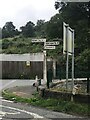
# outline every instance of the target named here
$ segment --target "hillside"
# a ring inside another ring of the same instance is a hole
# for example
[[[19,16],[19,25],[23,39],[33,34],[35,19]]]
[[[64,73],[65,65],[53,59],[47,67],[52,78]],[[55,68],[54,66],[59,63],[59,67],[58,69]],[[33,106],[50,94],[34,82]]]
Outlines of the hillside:
[[[44,43],[34,43],[30,42],[32,41],[32,38],[28,38],[16,36],[17,37],[9,38],[5,38],[1,40],[2,42],[0,42],[1,43],[2,43],[2,51],[1,49],[0,53],[13,54],[17,54],[32,53],[43,52],[44,48]],[[60,46],[57,46],[55,50],[47,50],[47,55],[55,58],[56,57],[57,59],[58,54],[62,52],[62,44],[58,45]],[[62,43],[62,41],[59,42]]]
[[[32,53],[43,52],[44,48],[43,49],[44,43],[33,43],[31,42],[32,38],[28,38],[17,36],[16,37],[10,38],[5,38],[1,40],[0,41],[0,45],[2,45],[2,50],[1,48],[0,53],[11,54],[17,54]],[[76,55],[76,53],[75,52],[76,57],[75,55],[75,76],[78,77],[86,77],[90,75],[89,72],[88,68],[90,55],[90,50],[89,48],[85,48],[87,49],[83,49],[85,50],[83,51],[78,55]],[[47,50],[47,56],[52,58],[57,59],[58,63],[62,69],[62,75],[64,71],[65,73],[66,59],[66,58],[62,51],[63,51],[63,43],[61,40],[59,46],[57,46],[55,50]],[[69,56],[69,69],[70,71],[71,72],[71,56]],[[77,47],[75,43],[75,51],[77,50]],[[70,73],[70,75],[72,74]]]

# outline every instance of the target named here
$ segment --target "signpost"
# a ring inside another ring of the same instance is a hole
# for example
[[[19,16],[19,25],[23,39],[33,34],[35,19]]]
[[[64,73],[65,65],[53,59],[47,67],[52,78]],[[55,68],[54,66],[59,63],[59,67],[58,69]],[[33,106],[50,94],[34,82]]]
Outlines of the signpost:
[[[72,30],[69,26],[68,30],[69,28],[68,37],[69,43],[68,50],[68,54],[71,55],[72,55],[72,84],[71,88],[73,92],[74,82],[74,30]]]
[[[52,45],[59,45],[59,41],[54,41],[56,42],[45,42],[46,47],[47,46]]]
[[[55,49],[55,46],[44,46],[44,49]]]
[[[44,82],[47,82],[47,63],[46,50],[48,50],[55,49],[55,45],[59,45],[59,41],[50,42],[46,42],[46,39],[32,39],[32,43],[37,43],[44,42],[44,49],[43,53],[44,55],[43,68],[43,76]]]
[[[59,45],[59,42],[57,41],[53,42],[44,42],[44,49],[49,50],[55,49],[57,47],[54,45]],[[47,67],[45,67],[44,72],[44,78],[47,79]],[[45,66],[47,66],[47,59],[45,55],[44,59],[45,57],[44,62]],[[55,65],[54,63],[53,65]],[[56,67],[52,67],[54,68]],[[53,72],[55,73],[55,71]],[[45,51],[45,53],[46,53],[46,52]],[[55,70],[56,69],[54,69],[54,70]],[[46,71],[46,72],[45,73],[45,71]],[[54,74],[54,75],[55,75],[56,74]],[[45,75],[46,75],[46,76],[45,77]],[[47,80],[47,82],[48,82],[48,81]],[[47,85],[47,87],[48,87],[48,86]]]
[[[74,30],[70,28],[68,24],[64,23],[63,24],[63,54],[66,54],[67,58],[66,65],[66,88],[67,90],[68,80],[68,58],[69,56],[67,55],[72,55],[72,85],[71,88],[73,93],[74,81]]]
[[[68,88],[68,27],[69,25],[65,23],[63,23],[63,54],[66,54],[66,60],[67,58],[66,63],[66,91]]]
[[[46,40],[47,39],[32,39],[32,43],[36,42],[36,43],[40,42],[44,42],[45,44]]]
[[[43,67],[43,78],[46,84],[47,82],[47,61],[46,54],[46,50],[43,51],[44,56]]]

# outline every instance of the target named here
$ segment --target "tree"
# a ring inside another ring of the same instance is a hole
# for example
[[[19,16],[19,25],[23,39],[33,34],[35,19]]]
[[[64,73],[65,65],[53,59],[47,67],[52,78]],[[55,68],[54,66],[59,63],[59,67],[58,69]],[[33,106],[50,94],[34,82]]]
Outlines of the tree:
[[[70,25],[75,31],[75,61],[78,61],[76,65],[77,68],[78,66],[84,71],[82,72],[86,72],[90,71],[89,68],[90,64],[89,60],[90,58],[89,54],[90,50],[89,43],[90,45],[90,2],[63,2],[56,1],[55,4],[55,8],[59,10],[59,13],[62,17],[64,21],[65,22],[69,24],[70,24]],[[88,74],[87,77],[89,77]]]
[[[90,20],[90,2],[77,2],[79,3],[75,2],[62,2],[56,1],[55,4],[55,8],[59,10],[59,13],[62,17],[64,21],[65,22],[69,24],[70,24],[70,25],[75,31],[75,41],[77,48],[78,46],[77,50],[77,54],[82,52],[85,48],[86,50],[86,47],[88,47],[89,38],[90,24],[89,26]]]
[[[29,21],[30,22],[26,22],[28,23],[24,26],[20,27],[22,35],[25,37],[34,37],[35,35],[35,29],[34,31],[35,27],[35,24],[33,22]]]
[[[52,17],[50,21],[47,23],[47,27],[46,31],[48,38],[62,38],[62,24],[63,20],[62,16],[59,15],[61,14],[56,14],[56,15]]]
[[[41,30],[42,25],[44,25],[45,21],[46,20],[37,20],[37,26],[36,24],[37,30],[38,31]],[[38,30],[38,29],[39,29],[40,30]]]
[[[36,36],[39,37],[46,37],[46,32],[47,22],[44,21],[46,20],[37,20],[37,23],[35,27]]]
[[[14,27],[13,22],[6,22],[6,23],[2,29],[2,38],[13,37],[16,35],[15,25]]]

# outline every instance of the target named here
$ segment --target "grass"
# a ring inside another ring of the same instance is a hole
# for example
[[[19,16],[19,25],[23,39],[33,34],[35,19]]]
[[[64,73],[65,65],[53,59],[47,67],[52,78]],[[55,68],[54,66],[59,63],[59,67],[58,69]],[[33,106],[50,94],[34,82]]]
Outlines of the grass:
[[[41,52],[43,49],[43,45],[39,44],[32,44],[31,40],[33,39],[31,38],[27,38],[21,37],[15,36],[17,37],[10,38],[6,38],[0,41],[0,45],[2,45],[2,52],[1,50],[2,53],[11,54],[21,54],[28,53],[31,52],[29,53],[37,52]]]
[[[33,98],[23,98],[15,95],[6,91],[5,90],[2,94],[2,95],[5,99],[12,100],[16,102],[20,102],[27,103],[31,105],[42,107],[52,110],[60,112],[68,113],[76,115],[86,116],[90,116],[90,106],[86,105],[88,104],[83,104],[75,103],[70,101],[66,101],[59,99],[47,98],[49,99],[42,98],[38,96],[38,93],[35,93]]]
[[[0,40],[0,45],[2,45],[2,51],[0,51],[0,53],[13,54],[20,54],[29,53],[33,53],[42,52],[44,48],[43,49],[44,45],[43,43],[33,43],[31,42],[33,38],[28,38],[17,36],[16,37],[10,38],[5,38],[2,40]],[[54,50],[47,51],[47,56],[52,56],[50,57],[54,56],[54,57],[58,55],[58,51],[60,51],[61,45],[58,46],[60,47],[58,47]]]

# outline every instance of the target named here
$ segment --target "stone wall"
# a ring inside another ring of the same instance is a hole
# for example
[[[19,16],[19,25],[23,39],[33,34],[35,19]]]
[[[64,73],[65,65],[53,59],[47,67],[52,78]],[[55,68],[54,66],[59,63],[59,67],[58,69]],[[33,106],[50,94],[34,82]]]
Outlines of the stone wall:
[[[55,91],[51,91],[47,89],[45,89],[43,94],[40,94],[44,96],[42,97],[49,98],[55,98],[65,100],[70,101],[71,99],[72,94],[70,93],[59,92]],[[90,98],[90,94],[88,95],[80,94],[76,94],[74,95],[73,96],[73,101],[76,102],[81,103],[85,103],[90,104],[90,100],[89,102]],[[41,92],[41,91],[40,90],[40,92]]]

